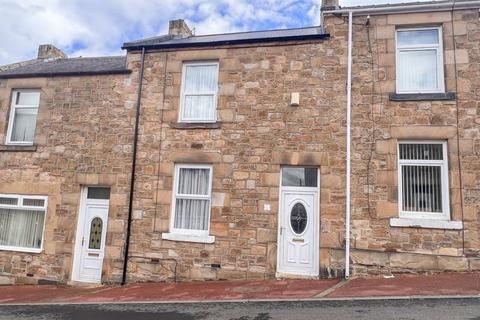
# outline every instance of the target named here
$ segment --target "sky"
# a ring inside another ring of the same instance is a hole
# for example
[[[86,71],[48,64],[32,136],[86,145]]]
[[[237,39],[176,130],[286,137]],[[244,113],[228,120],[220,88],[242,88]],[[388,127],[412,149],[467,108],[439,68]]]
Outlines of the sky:
[[[168,20],[184,19],[197,35],[219,33],[300,27],[318,25],[320,0],[104,0],[0,0],[0,31],[0,65],[32,59],[36,57],[39,44],[53,44],[65,52],[71,57],[87,56],[122,55],[121,45],[125,42],[165,34],[168,30]],[[340,0],[340,5],[345,6],[386,3],[410,2],[419,0]]]

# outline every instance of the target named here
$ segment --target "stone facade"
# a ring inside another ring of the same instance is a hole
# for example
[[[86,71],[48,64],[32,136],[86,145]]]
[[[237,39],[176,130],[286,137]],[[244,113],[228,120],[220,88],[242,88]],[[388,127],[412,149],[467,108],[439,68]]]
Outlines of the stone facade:
[[[146,56],[142,104],[141,129],[134,207],[138,214],[132,225],[132,256],[129,267],[129,278],[138,280],[165,279],[224,279],[273,278],[276,270],[277,234],[280,170],[281,165],[313,165],[321,168],[321,250],[326,258],[329,247],[341,249],[344,229],[343,214],[344,210],[345,134],[345,96],[336,94],[344,88],[345,65],[343,39],[304,43],[275,43],[252,46],[166,52],[149,52]],[[163,240],[162,232],[168,232],[171,210],[174,163],[213,163],[213,195],[210,232],[216,239],[214,244],[201,244]],[[219,60],[219,94],[218,103],[219,129],[178,128],[176,124],[178,117],[182,63],[193,60]],[[291,92],[300,92],[300,105],[296,107],[289,106]],[[140,53],[129,53],[130,64],[140,59]],[[270,212],[264,212],[264,204],[271,204]],[[220,264],[220,269],[212,268],[211,264]],[[139,73],[132,64],[133,73]],[[328,264],[322,259],[324,269]]]
[[[330,39],[226,46],[211,48],[148,50],[145,56],[128,277],[129,281],[248,279],[274,278],[277,267],[277,245],[280,169],[287,165],[320,167],[320,276],[340,276],[344,270],[346,126],[347,18],[331,15],[323,20]],[[480,120],[479,10],[461,10],[452,14],[448,12],[372,16],[367,27],[366,16],[354,17],[352,135],[352,265],[354,275],[450,270],[459,271],[480,269]],[[0,193],[42,194],[50,196],[43,253],[33,254],[3,251],[0,257],[1,281],[33,282],[45,278],[66,283],[70,278],[81,185],[104,185],[112,187],[106,250],[102,281],[118,282],[121,275],[126,231],[134,122],[141,53],[131,50],[127,55],[129,75],[16,79],[0,80],[0,141],[4,141],[9,111],[11,90],[19,88],[41,88],[41,99],[35,139],[36,151],[19,152],[5,147],[0,148]],[[390,218],[398,217],[397,142],[403,139],[438,139],[448,141],[450,200],[452,220],[464,222],[464,230],[390,227]],[[443,27],[446,89],[458,94],[458,101],[390,101],[389,94],[395,91],[395,29],[401,25],[436,24]],[[162,234],[170,230],[174,163],[205,163],[213,166],[213,186],[210,234],[215,237],[215,243],[205,244],[162,239]],[[219,62],[218,122],[209,126],[178,124],[182,68],[184,61],[214,60]],[[300,93],[299,106],[289,106],[292,92]]]
[[[0,255],[0,274],[3,282],[35,283],[40,279],[64,282],[70,281],[81,186],[111,186],[111,195],[106,254],[104,264],[104,282],[118,281],[122,266],[125,228],[128,205],[129,175],[131,168],[132,137],[135,109],[124,101],[129,91],[137,90],[131,87],[128,76],[66,77],[15,79],[0,80],[0,140],[4,144],[8,121],[12,89],[37,88],[41,90],[34,149],[1,145],[0,155],[0,193],[40,195],[48,196],[43,251],[39,253],[27,253],[2,251]]]
[[[478,270],[480,243],[480,195],[478,187],[480,183],[479,162],[480,149],[479,90],[479,18],[478,10],[461,10],[454,13],[448,12],[379,15],[371,16],[369,26],[365,16],[354,17],[353,47],[352,166],[352,256],[354,274],[401,272],[407,270]],[[464,222],[464,230],[455,230],[391,227],[389,222],[391,217],[398,217],[397,145],[398,140],[448,140],[448,155],[451,220]],[[458,107],[455,100],[445,101],[390,101],[389,94],[395,92],[395,28],[424,25],[440,25],[443,31],[444,62],[446,91],[458,94]],[[326,16],[325,25],[334,38],[346,36],[348,25],[345,17]]]

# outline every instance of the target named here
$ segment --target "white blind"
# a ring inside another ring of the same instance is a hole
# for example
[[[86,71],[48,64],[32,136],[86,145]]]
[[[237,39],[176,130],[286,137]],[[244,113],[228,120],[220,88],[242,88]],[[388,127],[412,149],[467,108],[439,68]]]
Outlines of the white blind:
[[[188,168],[180,168],[178,172],[178,178],[175,209],[174,228],[178,229],[201,230],[208,230],[210,202],[210,169]]]
[[[440,39],[440,28],[427,29],[397,30],[397,92],[437,92],[443,90],[443,63],[441,60],[441,55],[442,45]]]
[[[0,245],[3,246],[29,248],[37,249],[41,248],[44,219],[45,211],[14,209],[0,208]]]
[[[185,69],[183,91],[182,121],[212,121],[216,120],[216,99],[218,84],[218,64],[186,64]]]
[[[402,51],[398,53],[398,73],[399,77],[398,82],[401,88],[406,91],[419,91],[432,90],[437,88],[438,79],[437,74],[437,54],[436,50],[417,50],[415,51]]]
[[[399,150],[401,177],[402,211],[407,212],[436,213],[440,213],[444,212],[443,203],[444,191],[442,177],[442,171],[445,165],[443,151],[443,144],[399,144]]]
[[[441,168],[438,166],[415,166],[402,166],[403,192],[403,211],[428,212],[442,213],[442,198],[441,175]]]
[[[14,94],[15,94],[12,105],[12,112],[11,117],[12,117],[9,140],[12,143],[29,143],[34,141],[34,136],[40,95],[39,92],[25,91],[15,91]]]

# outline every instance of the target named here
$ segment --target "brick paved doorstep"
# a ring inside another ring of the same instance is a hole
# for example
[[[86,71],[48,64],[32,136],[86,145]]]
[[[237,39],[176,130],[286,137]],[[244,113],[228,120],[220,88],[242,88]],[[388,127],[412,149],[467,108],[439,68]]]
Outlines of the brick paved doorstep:
[[[199,282],[130,284],[124,287],[73,287],[45,285],[41,286],[6,286],[0,287],[0,303],[18,303],[99,302],[158,301],[198,301],[221,300],[289,299],[312,299],[320,297],[322,293],[336,285],[341,280],[329,279],[320,280],[272,280]],[[382,278],[354,279],[344,285],[337,288],[325,297],[330,298],[351,298],[401,296],[450,295],[480,295],[480,273],[453,273],[449,274],[413,276],[400,276],[388,279]]]
[[[447,273],[447,274],[412,276],[398,276],[394,278],[354,279],[344,286],[339,288],[327,296],[329,298],[358,298],[367,297],[406,296],[425,296],[448,295],[480,295],[480,273]]]

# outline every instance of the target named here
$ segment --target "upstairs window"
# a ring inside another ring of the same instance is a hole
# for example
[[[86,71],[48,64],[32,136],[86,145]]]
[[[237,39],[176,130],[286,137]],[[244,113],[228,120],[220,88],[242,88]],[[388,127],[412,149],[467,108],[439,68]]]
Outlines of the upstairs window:
[[[203,236],[208,234],[210,222],[211,195],[212,181],[212,167],[209,165],[184,165],[178,164],[175,169],[174,200],[172,226],[172,232],[193,235]]]
[[[441,142],[429,141],[427,142],[403,142],[399,143],[399,190],[400,216],[406,218],[418,218],[450,220],[449,203],[448,170],[447,149],[446,142]]]
[[[27,252],[40,252],[42,248],[42,244],[44,228],[44,223],[47,206],[47,197],[42,196],[16,195],[4,194],[0,196],[0,249]]]
[[[14,90],[12,96],[12,101],[9,122],[7,136],[7,144],[24,144],[29,145],[33,144],[38,110],[40,96],[40,92],[32,90]]]
[[[442,29],[439,27],[432,27],[428,28],[398,29],[396,33],[396,87],[397,93],[440,93],[445,91],[444,84],[443,54],[442,37]]]
[[[216,122],[216,112],[218,85],[218,72],[219,66],[218,62],[199,62],[197,63],[185,63],[183,67],[181,103],[180,112],[180,122]]]

